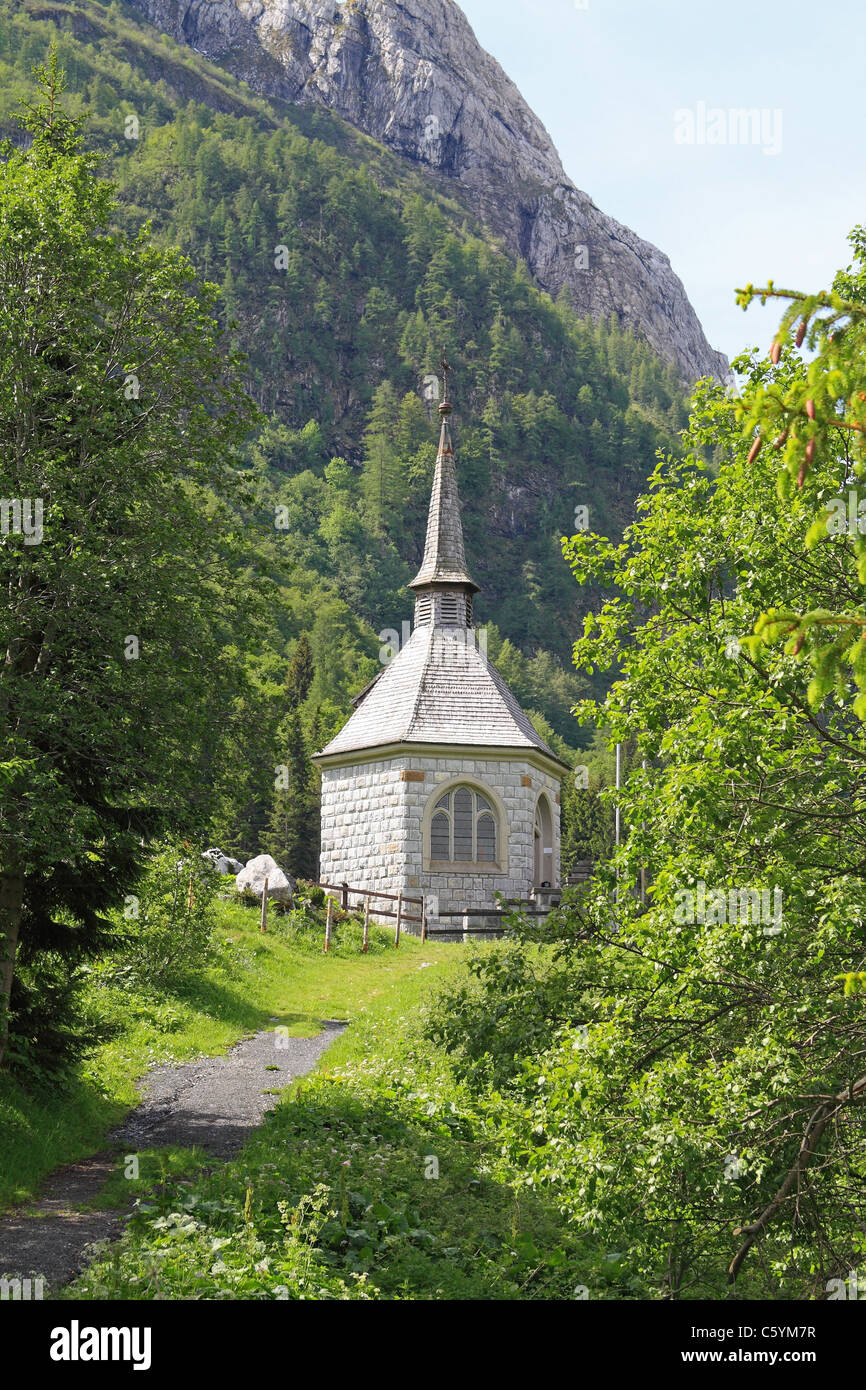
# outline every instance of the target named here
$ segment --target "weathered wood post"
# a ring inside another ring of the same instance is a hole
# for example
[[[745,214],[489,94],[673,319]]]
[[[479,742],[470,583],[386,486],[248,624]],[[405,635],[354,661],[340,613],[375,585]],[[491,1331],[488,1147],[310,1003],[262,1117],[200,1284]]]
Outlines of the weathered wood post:
[[[334,900],[328,896],[327,903],[324,952],[329,952],[331,940],[331,932],[333,905]]]
[[[462,918],[463,934],[463,939],[464,943],[468,941],[469,937],[469,917],[468,913],[464,913]]]
[[[349,885],[344,880],[341,884],[341,906],[344,911],[348,911],[349,905]]]
[[[422,944],[426,941],[427,931],[427,904],[426,895],[422,899],[421,930],[421,935],[420,937]]]
[[[268,878],[265,877],[262,896],[261,922],[260,929],[261,933],[265,933],[267,929],[267,913],[268,891]]]
[[[365,893],[364,904],[364,917],[363,934],[362,951],[367,954],[368,948],[369,929],[370,907],[370,895]]]
[[[397,896],[397,911],[395,935],[394,945],[396,950],[399,946],[402,915],[402,889]]]

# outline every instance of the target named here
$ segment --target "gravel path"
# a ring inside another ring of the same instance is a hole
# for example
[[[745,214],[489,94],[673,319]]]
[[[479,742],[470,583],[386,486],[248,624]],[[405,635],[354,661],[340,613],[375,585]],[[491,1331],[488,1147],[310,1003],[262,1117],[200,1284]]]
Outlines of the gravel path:
[[[86,1262],[86,1248],[97,1241],[115,1238],[122,1233],[124,1211],[80,1212],[73,1208],[93,1201],[124,1155],[168,1145],[196,1146],[222,1160],[232,1156],[280,1098],[263,1092],[281,1089],[313,1069],[320,1056],[347,1025],[324,1020],[322,1033],[310,1038],[279,1038],[269,1029],[236,1045],[228,1054],[177,1066],[162,1066],[149,1071],[139,1083],[143,1101],[108,1138],[112,1147],[56,1172],[48,1179],[39,1199],[0,1218],[0,1277],[44,1279],[44,1296],[68,1283]]]

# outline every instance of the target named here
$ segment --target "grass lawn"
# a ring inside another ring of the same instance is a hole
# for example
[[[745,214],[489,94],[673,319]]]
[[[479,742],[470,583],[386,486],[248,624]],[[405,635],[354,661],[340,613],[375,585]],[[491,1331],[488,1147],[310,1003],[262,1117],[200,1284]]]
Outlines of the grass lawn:
[[[215,958],[205,971],[169,993],[138,992],[97,966],[89,982],[86,1003],[93,1013],[120,1026],[117,1035],[87,1058],[62,1084],[0,1075],[0,1210],[33,1196],[45,1175],[57,1166],[80,1159],[103,1146],[106,1134],[137,1101],[136,1081],[151,1065],[219,1054],[245,1036],[266,1027],[285,1026],[293,1036],[317,1034],[323,1018],[354,1020],[407,977],[425,979],[456,963],[454,949],[439,943],[424,944],[406,935],[394,951],[389,928],[372,928],[369,954],[360,954],[360,928],[352,921],[337,929],[335,945],[327,955],[322,951],[323,931],[289,931],[287,919],[272,914],[268,934],[260,934],[258,909],[221,901]],[[419,977],[420,962],[429,962]]]

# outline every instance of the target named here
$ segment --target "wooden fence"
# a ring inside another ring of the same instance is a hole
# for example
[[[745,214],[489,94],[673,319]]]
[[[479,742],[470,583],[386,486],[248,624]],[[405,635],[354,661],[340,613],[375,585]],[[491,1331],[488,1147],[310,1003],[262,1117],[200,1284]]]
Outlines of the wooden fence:
[[[333,884],[319,882],[312,885],[340,895],[340,907],[348,912],[350,895],[364,899],[364,922],[363,951],[367,952],[371,898],[397,902],[396,911],[379,907],[374,909],[377,915],[396,918],[394,946],[398,948],[403,924],[407,922],[421,923],[420,939],[423,943],[429,936],[454,935],[456,930],[462,930],[464,937],[471,934],[501,934],[504,927],[495,925],[469,926],[469,917],[504,917],[516,911],[522,916],[546,917],[551,909],[532,909],[519,904],[505,908],[444,910],[438,914],[439,918],[461,918],[461,927],[428,927],[426,900],[422,897],[414,897],[377,890],[353,887],[347,883]],[[329,950],[333,898],[328,898],[325,950]],[[420,915],[410,915],[403,910],[406,904],[421,906]]]
[[[368,948],[370,905],[371,898],[396,902],[396,911],[378,907],[374,909],[378,916],[392,917],[396,919],[394,946],[398,948],[403,924],[407,922],[419,922],[421,926],[421,941],[425,941],[428,933],[425,901],[423,897],[409,897],[401,893],[393,894],[384,891],[351,887],[346,881],[338,885],[318,882],[312,886],[340,894],[340,906],[345,911],[349,911],[349,898],[352,894],[364,898],[364,920],[362,950],[366,952]],[[331,932],[330,928],[333,909],[333,898],[328,897],[328,904],[326,926],[325,951],[329,951]],[[421,914],[417,916],[403,912],[404,904],[420,905]]]
[[[469,917],[505,917],[517,911],[521,916],[534,917],[547,917],[549,910],[530,909],[518,904],[508,908],[459,910],[440,911],[439,917],[454,917],[462,919],[460,929],[464,936],[472,934],[502,934],[504,928],[500,925],[469,926]],[[454,935],[455,927],[428,928],[427,936]]]
[[[345,911],[349,910],[350,895],[363,898],[364,914],[362,950],[365,954],[368,950],[371,898],[396,902],[396,911],[378,907],[374,909],[377,915],[396,918],[394,945],[398,949],[403,924],[408,922],[421,923],[420,938],[423,944],[432,935],[455,935],[455,927],[428,928],[426,901],[424,897],[410,897],[399,892],[395,894],[380,890],[353,887],[344,881],[339,885],[317,882],[311,885],[340,895],[340,906]],[[505,908],[444,910],[437,917],[456,917],[462,920],[461,928],[464,938],[470,934],[493,934],[502,932],[502,926],[469,926],[469,917],[504,917],[518,911],[522,916],[547,917],[549,910],[533,909],[518,904]],[[324,951],[329,952],[331,943],[334,897],[327,898]],[[266,877],[262,894],[261,921],[261,933],[267,931],[268,881]],[[420,916],[407,913],[403,909],[405,904],[421,906]],[[192,879],[190,885],[190,901],[192,893]]]

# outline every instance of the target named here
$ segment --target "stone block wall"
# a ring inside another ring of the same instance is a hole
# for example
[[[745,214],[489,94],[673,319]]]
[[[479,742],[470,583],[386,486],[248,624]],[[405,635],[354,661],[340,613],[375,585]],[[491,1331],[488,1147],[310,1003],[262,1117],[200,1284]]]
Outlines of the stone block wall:
[[[559,883],[559,782],[521,759],[453,756],[411,759],[411,766],[425,772],[425,780],[406,783],[407,862],[404,892],[427,896],[429,915],[431,899],[438,900],[439,912],[496,906],[496,892],[511,898],[528,898],[534,884],[533,839],[535,812],[539,791],[547,791],[553,822],[553,881]],[[502,803],[507,824],[507,862],[503,871],[462,872],[427,867],[422,848],[422,822],[429,799],[459,778],[482,792],[491,791]],[[443,918],[441,926],[455,920]]]
[[[527,898],[534,886],[533,835],[536,804],[541,791],[546,792],[553,822],[552,883],[560,883],[559,781],[520,758],[403,755],[322,770],[322,850],[319,879],[331,883],[347,882],[357,887],[381,887],[384,891],[428,898],[428,916],[437,905],[439,911],[494,907],[496,891],[513,898]],[[507,825],[507,862],[504,869],[467,871],[431,868],[425,860],[421,826],[429,800],[456,779],[464,780],[502,805]]]
[[[400,779],[401,768],[397,760],[385,759],[322,770],[320,882],[338,884],[344,881],[359,887],[377,887],[396,894],[402,888],[405,874],[404,785]]]

